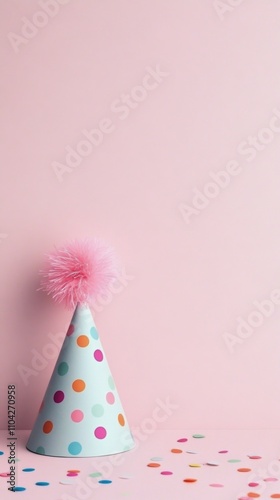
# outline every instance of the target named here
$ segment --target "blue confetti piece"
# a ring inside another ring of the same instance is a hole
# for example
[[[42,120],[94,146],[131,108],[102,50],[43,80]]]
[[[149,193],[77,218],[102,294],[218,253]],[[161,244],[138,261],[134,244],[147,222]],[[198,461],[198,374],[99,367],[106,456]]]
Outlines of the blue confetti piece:
[[[51,483],[47,482],[36,482],[35,485],[40,486],[47,486]]]
[[[31,472],[35,471],[35,468],[25,468],[21,470],[24,472]]]
[[[110,480],[104,479],[99,481],[97,481],[101,484],[109,484],[113,482]]]
[[[25,491],[26,489],[26,488],[18,486],[14,487],[13,490],[14,492],[19,491]]]

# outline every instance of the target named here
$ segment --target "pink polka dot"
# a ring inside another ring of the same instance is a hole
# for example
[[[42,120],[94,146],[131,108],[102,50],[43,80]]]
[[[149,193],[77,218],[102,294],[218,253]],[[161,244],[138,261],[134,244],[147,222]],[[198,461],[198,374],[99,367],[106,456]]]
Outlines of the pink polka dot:
[[[94,351],[94,357],[96,361],[101,362],[103,359],[103,354],[101,350],[98,349]]]
[[[112,392],[108,392],[106,396],[106,399],[109,404],[114,404],[115,400],[114,394]]]
[[[103,427],[97,427],[94,432],[95,437],[99,439],[104,439],[106,437],[107,433],[106,429]]]
[[[55,403],[61,403],[64,399],[64,395],[63,391],[58,391],[54,394],[53,398]]]
[[[74,332],[74,325],[72,324],[71,323],[69,327],[66,335],[69,336],[71,336]]]
[[[73,422],[78,423],[82,421],[84,417],[84,415],[82,411],[80,410],[74,410],[71,414],[71,418]]]

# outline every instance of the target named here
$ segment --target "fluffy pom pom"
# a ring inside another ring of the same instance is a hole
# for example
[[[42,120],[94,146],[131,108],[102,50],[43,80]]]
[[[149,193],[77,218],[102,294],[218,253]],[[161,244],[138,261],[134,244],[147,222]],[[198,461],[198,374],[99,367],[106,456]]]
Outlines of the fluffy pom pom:
[[[83,304],[89,303],[100,294],[104,294],[117,275],[117,268],[114,253],[112,249],[104,244],[101,240],[95,239],[91,240],[74,241],[53,251],[47,255],[47,260],[45,268],[39,272],[42,276],[40,289],[52,295],[53,299],[57,302],[64,302],[68,308],[74,308],[78,303]]]

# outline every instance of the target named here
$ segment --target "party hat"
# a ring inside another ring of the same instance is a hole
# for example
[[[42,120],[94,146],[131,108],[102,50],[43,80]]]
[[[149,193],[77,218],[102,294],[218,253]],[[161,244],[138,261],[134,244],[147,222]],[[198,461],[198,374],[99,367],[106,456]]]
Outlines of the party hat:
[[[43,273],[42,288],[53,295],[54,299],[60,302],[64,301],[69,307],[76,304],[75,310],[34,426],[27,443],[27,449],[38,454],[65,457],[84,457],[114,454],[129,450],[135,445],[127,421],[90,309],[87,304],[90,298],[104,291],[114,277],[111,251],[98,241],[91,241],[75,242],[49,255],[48,267]]]

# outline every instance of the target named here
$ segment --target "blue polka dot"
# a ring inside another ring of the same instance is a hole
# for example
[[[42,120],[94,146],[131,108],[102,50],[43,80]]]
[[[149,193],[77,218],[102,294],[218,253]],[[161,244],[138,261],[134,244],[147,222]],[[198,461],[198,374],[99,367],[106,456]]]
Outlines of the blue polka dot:
[[[3,455],[5,453],[2,451],[0,451],[0,455]]]
[[[41,446],[39,446],[38,448],[37,446],[36,453],[44,455],[45,453],[45,449]]]
[[[98,340],[99,336],[97,331],[95,327],[91,327],[90,333],[93,339]]]
[[[71,442],[68,447],[68,450],[71,455],[77,455],[81,453],[82,447],[80,443],[78,442]]]
[[[101,484],[109,484],[113,482],[110,480],[105,479],[103,480],[97,481]]]
[[[35,471],[35,468],[25,468],[21,470],[24,472],[31,472]]]
[[[17,486],[13,488],[13,491],[25,491],[26,489],[26,488],[18,486]]]
[[[40,486],[47,486],[51,483],[47,482],[36,482],[35,485]]]

